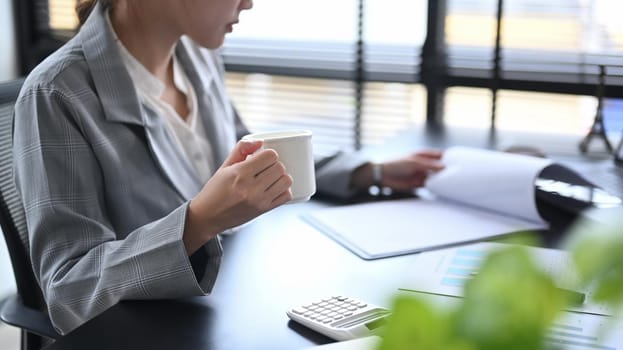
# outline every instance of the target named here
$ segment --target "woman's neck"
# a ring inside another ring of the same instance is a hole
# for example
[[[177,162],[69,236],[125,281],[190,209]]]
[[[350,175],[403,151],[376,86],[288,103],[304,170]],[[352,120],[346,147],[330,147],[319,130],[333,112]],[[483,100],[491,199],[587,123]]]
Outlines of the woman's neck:
[[[110,14],[111,23],[118,37],[127,49],[144,67],[165,84],[171,83],[172,75],[172,59],[176,45],[180,37],[173,24],[167,22],[165,14],[155,14],[154,6],[143,6],[139,12],[133,5],[133,1],[118,1]]]

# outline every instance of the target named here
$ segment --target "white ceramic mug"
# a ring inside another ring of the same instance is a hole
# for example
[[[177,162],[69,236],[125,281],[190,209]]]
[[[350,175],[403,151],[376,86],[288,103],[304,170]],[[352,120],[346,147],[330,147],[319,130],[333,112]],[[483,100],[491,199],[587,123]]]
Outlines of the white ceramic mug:
[[[293,203],[307,201],[316,191],[315,173],[313,152],[312,145],[312,132],[307,130],[288,130],[284,131],[280,131],[250,134],[243,137],[244,140],[263,140],[264,144],[263,148],[275,150],[279,154],[279,159],[284,165],[288,174],[292,177],[293,181],[291,188],[293,199],[288,203]]]

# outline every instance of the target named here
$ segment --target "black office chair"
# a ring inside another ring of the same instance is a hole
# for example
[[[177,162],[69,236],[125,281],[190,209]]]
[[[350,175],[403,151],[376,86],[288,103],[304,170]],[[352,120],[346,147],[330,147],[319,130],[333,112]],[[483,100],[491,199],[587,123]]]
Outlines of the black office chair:
[[[21,329],[21,350],[37,350],[61,336],[54,329],[46,312],[45,302],[31,266],[28,251],[28,239],[24,209],[13,180],[12,147],[13,106],[23,80],[12,81],[0,83],[0,226],[4,235],[15,277],[17,290],[17,294],[8,297],[0,309],[0,320]]]

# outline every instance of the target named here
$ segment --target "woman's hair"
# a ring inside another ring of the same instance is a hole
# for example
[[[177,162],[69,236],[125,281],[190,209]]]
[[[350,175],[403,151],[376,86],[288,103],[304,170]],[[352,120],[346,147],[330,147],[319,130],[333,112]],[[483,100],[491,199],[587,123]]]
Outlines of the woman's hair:
[[[113,0],[79,0],[76,5],[75,9],[79,20],[80,25],[84,24],[90,14],[98,1],[100,2],[102,6],[107,7],[111,6]]]

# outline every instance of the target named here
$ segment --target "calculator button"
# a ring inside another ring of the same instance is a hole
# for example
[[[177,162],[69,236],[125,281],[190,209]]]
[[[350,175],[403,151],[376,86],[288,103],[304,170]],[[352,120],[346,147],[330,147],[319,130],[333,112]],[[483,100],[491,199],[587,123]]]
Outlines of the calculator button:
[[[296,308],[292,309],[292,312],[296,314],[300,314],[301,315],[306,313],[307,311],[306,309],[300,308]]]

